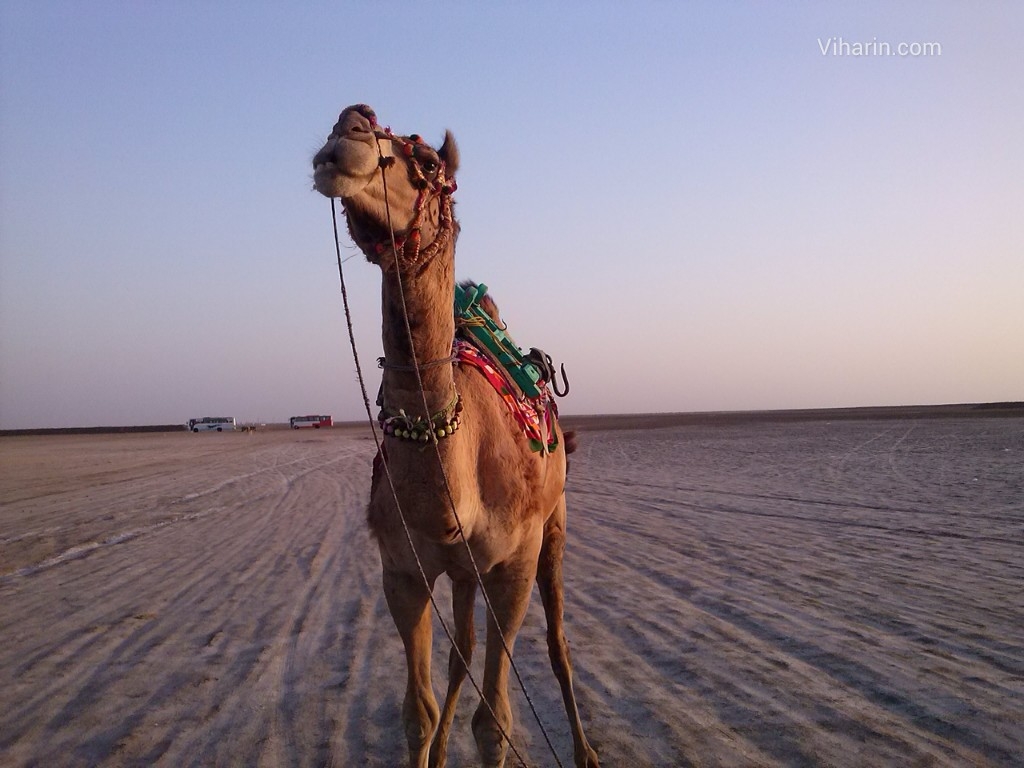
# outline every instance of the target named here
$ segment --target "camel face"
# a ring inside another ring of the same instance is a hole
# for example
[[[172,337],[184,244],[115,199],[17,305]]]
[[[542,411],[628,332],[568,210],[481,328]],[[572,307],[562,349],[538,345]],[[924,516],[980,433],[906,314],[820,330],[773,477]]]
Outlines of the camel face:
[[[447,132],[441,149],[437,152],[416,135],[400,136],[379,127],[375,113],[369,106],[360,104],[343,109],[324,146],[313,158],[315,190],[328,197],[341,198],[350,233],[354,241],[372,263],[394,263],[396,254],[411,267],[420,257],[424,260],[441,250],[457,229],[452,213],[451,196],[455,189],[454,173],[458,164],[458,154],[453,137]]]
[[[340,116],[324,146],[314,157],[314,187],[326,197],[350,198],[360,193],[373,181],[379,166],[378,148],[375,136],[376,126],[372,111],[360,105],[346,108]],[[386,156],[390,155],[390,142],[381,144],[381,152]]]

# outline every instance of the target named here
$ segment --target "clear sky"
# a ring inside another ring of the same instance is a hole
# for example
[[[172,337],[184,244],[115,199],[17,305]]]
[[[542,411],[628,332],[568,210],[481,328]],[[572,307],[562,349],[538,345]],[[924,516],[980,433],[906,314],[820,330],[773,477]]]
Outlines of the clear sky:
[[[327,200],[312,191],[310,160],[345,105],[365,101],[395,130],[437,142],[449,127],[460,143],[458,275],[488,283],[516,340],[565,362],[573,386],[562,413],[689,411],[944,403],[1024,399],[1024,8],[1019,2],[959,3],[407,2],[20,2],[0,1],[0,428],[172,423],[207,414],[273,422],[316,411],[352,420],[363,415],[345,330]],[[346,270],[362,359],[373,397],[379,378],[379,274],[345,240]]]

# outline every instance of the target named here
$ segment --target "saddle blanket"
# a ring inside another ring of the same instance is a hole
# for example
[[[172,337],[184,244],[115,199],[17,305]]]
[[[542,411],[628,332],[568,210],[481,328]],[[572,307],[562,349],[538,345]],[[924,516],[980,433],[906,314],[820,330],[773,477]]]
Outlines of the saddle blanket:
[[[549,389],[545,385],[540,396],[530,398],[520,395],[518,387],[511,383],[505,373],[497,367],[487,355],[470,342],[456,337],[454,350],[460,363],[471,365],[479,370],[498,393],[528,438],[532,450],[540,452],[553,452],[558,446],[555,424],[557,419],[557,406]]]

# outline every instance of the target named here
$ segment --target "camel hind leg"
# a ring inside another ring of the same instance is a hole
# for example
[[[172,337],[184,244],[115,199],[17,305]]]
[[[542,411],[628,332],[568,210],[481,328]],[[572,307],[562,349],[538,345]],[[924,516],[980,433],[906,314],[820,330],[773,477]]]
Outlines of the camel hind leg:
[[[572,732],[574,747],[574,765],[578,768],[599,768],[598,754],[591,748],[585,736],[573,688],[570,650],[565,636],[563,616],[564,598],[562,564],[565,545],[565,524],[566,518],[565,499],[564,494],[560,499],[554,515],[546,523],[544,538],[538,565],[537,580],[547,622],[547,640],[550,662],[561,689],[563,701]]]
[[[470,663],[475,643],[474,619],[473,612],[477,583],[473,580],[452,582],[452,593],[454,636],[455,645],[449,654],[449,676],[448,687],[441,715],[440,723],[431,746],[429,765],[433,768],[442,768],[446,765],[448,740],[461,688],[467,674],[467,667]]]

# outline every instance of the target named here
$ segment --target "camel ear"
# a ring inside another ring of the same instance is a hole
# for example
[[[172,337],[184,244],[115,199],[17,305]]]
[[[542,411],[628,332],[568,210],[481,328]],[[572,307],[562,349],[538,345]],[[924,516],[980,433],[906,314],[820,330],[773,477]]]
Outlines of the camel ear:
[[[459,153],[454,137],[450,131],[446,131],[444,141],[437,154],[445,164],[446,173],[449,178],[453,177],[458,169],[460,160]]]

